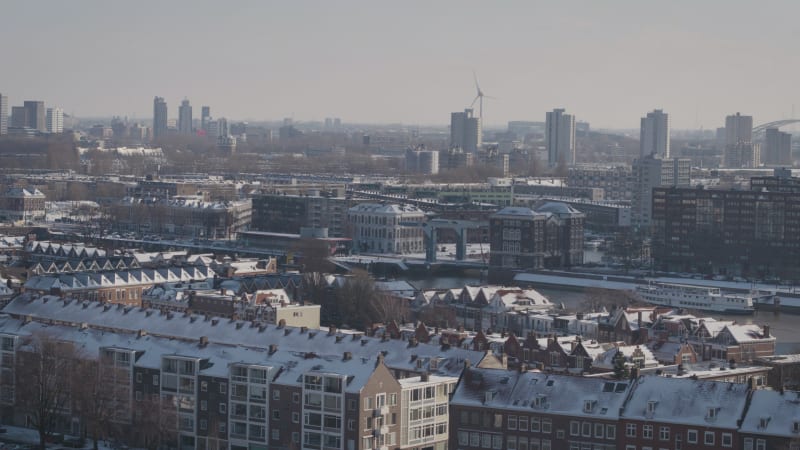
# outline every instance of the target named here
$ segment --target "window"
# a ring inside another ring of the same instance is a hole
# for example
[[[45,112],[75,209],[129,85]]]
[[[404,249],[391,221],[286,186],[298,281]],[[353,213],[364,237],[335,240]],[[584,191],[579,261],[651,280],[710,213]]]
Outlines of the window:
[[[135,400],[137,401],[141,401],[142,399],[142,392],[140,391],[136,391],[135,394]]]
[[[704,434],[704,444],[707,445],[714,445],[715,441],[715,433],[711,431],[706,431]]]
[[[276,409],[275,408],[272,412],[272,419],[275,420],[280,420],[280,410]]]
[[[570,435],[573,436],[579,436],[580,432],[580,423],[577,421],[571,421],[570,424]]]
[[[469,433],[465,431],[459,431],[458,434],[458,445],[463,446],[468,446],[469,444]]]
[[[540,432],[540,419],[537,417],[532,417],[530,421],[530,431],[533,432]]]
[[[280,390],[274,389],[273,392],[272,399],[275,400],[280,400]]]
[[[202,400],[201,399],[200,406],[201,411],[207,411],[207,400]]]
[[[591,437],[591,423],[587,422],[583,422],[582,425],[582,435],[585,437]]]
[[[279,440],[280,438],[280,430],[277,428],[273,429],[272,428],[271,436],[272,440]]]
[[[687,443],[696,444],[698,441],[698,432],[697,430],[690,429],[687,433]]]
[[[493,435],[492,438],[492,448],[496,450],[502,449],[503,440],[503,436],[501,435]]]
[[[374,404],[374,399],[371,397],[368,397],[364,398],[364,409],[366,410],[370,410],[374,409],[373,402]]]
[[[651,425],[643,425],[643,438],[648,439],[652,439],[653,437],[653,426]]]
[[[552,429],[552,423],[551,419],[542,419],[542,432],[545,433],[551,433]]]
[[[722,446],[725,447],[732,447],[733,437],[731,433],[722,433],[721,436]]]
[[[152,383],[154,386],[158,386],[159,384],[159,375],[153,375],[152,378]]]
[[[604,424],[600,423],[596,423],[594,426],[594,437],[597,438],[603,438],[604,426]]]
[[[220,383],[219,388],[219,393],[222,394],[226,394],[227,392],[227,384],[223,382],[224,383]]]
[[[300,435],[299,432],[293,432],[292,435],[292,442],[297,443],[299,443],[300,439]]]
[[[389,400],[388,405],[391,406],[396,406],[397,404],[397,395],[396,393],[392,393],[390,394],[389,395]]]
[[[207,430],[207,420],[205,419],[201,419],[199,425],[200,430]]]
[[[518,419],[518,430],[521,431],[527,431],[528,429],[528,420],[527,416],[520,416]]]
[[[222,422],[220,424],[219,422],[218,429],[219,433],[225,433],[226,431],[226,423]]]
[[[225,414],[227,411],[227,404],[225,403],[220,403],[219,406],[219,413],[221,414]]]
[[[515,415],[509,415],[508,418],[508,429],[511,430],[516,430],[517,428],[517,416]],[[502,421],[502,417],[501,415],[501,419]]]
[[[659,439],[663,441],[666,441],[670,439],[670,428],[666,426],[661,426],[659,430]]]
[[[142,381],[142,376],[141,372],[137,372],[136,375],[136,381],[137,383],[141,383]]]
[[[508,436],[507,439],[507,449],[510,450],[517,450],[517,440],[516,436]]]
[[[763,439],[758,439],[756,442],[756,450],[766,450],[766,441]]]
[[[292,422],[295,423],[299,423],[299,413],[297,412],[292,412]]]
[[[606,435],[606,439],[616,439],[616,427],[617,426],[608,424],[605,431]]]
[[[626,425],[626,437],[636,437],[637,429],[637,425],[635,424],[629,423],[627,424]]]
[[[484,448],[491,448],[492,446],[492,435],[487,433],[482,433],[481,436],[481,447]]]

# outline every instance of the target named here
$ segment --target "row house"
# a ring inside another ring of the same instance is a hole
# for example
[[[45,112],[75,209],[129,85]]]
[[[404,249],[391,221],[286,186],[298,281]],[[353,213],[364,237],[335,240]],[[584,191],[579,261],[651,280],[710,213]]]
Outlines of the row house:
[[[632,384],[627,381],[617,382],[592,378],[560,376],[535,372],[524,372],[489,369],[466,368],[450,403],[451,430],[450,448],[459,450],[478,449],[541,450],[574,449],[591,449],[612,450],[618,448],[619,414]]]
[[[759,450],[800,448],[800,393],[755,389],[752,384],[655,376],[637,376],[629,380],[614,380],[519,371],[466,367],[450,403],[451,434],[449,447],[454,450],[481,449],[546,450],[557,449],[581,450],[608,449],[640,450],[671,449],[687,450],[728,449]]]
[[[209,323],[156,314],[138,316],[137,310],[104,310],[64,307],[48,301],[50,312],[62,312],[62,320],[54,322],[44,308],[34,315],[0,317],[0,371],[8,368],[0,386],[0,398],[7,423],[26,425],[31,401],[14,395],[14,361],[22,353],[18,341],[34,338],[45,332],[61,341],[80,345],[82,353],[121,369],[103,380],[114,383],[120,406],[107,430],[109,436],[137,446],[188,449],[264,449],[268,448],[341,449],[446,449],[449,432],[449,399],[465,362],[477,364],[484,355],[477,352],[420,344],[410,347],[398,341],[354,335],[272,326],[243,327],[240,321]],[[58,431],[79,434],[86,423],[78,410],[65,410]],[[95,318],[77,327],[71,320]],[[209,334],[190,338],[185,331]],[[89,310],[82,318],[71,313]],[[143,327],[137,331],[119,327],[124,323],[130,328]],[[171,334],[159,322],[171,325]]]
[[[105,258],[58,261],[38,261],[31,264],[28,268],[28,276],[51,274],[71,273],[80,272],[93,272],[122,270],[137,269],[141,267],[136,259],[131,256],[118,256]]]
[[[749,396],[749,385],[714,381],[654,377],[650,376],[639,378],[620,418],[621,436],[620,448],[627,450],[645,450],[651,448],[679,448],[683,450],[716,449],[739,449],[738,435],[739,421],[744,414]]]
[[[731,322],[703,321],[695,333],[688,339],[703,360],[718,359],[726,361],[747,362],[774,355],[776,342],[776,338],[770,334],[770,328],[766,325],[762,327],[752,324],[738,324]]]
[[[24,291],[44,295],[67,296],[74,299],[123,304],[133,306],[141,306],[143,291],[157,284],[170,283],[185,283],[213,279],[215,274],[211,268],[199,267],[175,267],[156,269],[135,269],[124,271],[100,272],[87,272],[67,274],[34,276],[28,279],[24,285]]]
[[[108,256],[105,250],[92,246],[81,243],[70,244],[45,241],[30,240],[26,243],[24,251],[26,260],[31,262],[46,261],[54,261],[75,260],[104,258]]]

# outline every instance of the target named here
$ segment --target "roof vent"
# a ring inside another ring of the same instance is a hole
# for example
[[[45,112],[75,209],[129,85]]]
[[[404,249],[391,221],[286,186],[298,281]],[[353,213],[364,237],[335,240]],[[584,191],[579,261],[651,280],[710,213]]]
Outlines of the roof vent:
[[[277,351],[278,347],[276,344],[270,344],[269,347],[269,355],[271,355],[275,353]]]
[[[137,338],[141,338],[147,336],[147,331],[143,329],[139,329],[137,333]]]
[[[344,361],[348,361],[352,359],[352,353],[350,352],[344,352],[343,355],[343,359]]]

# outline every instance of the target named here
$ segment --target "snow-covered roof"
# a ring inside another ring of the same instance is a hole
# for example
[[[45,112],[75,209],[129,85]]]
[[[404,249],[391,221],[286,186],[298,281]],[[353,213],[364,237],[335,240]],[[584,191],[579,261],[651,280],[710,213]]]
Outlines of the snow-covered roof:
[[[54,296],[45,296],[38,299],[26,292],[11,300],[3,311],[17,317],[30,316],[44,320],[54,320],[75,325],[85,323],[92,327],[131,332],[145,330],[151,335],[193,340],[205,335],[209,342],[265,349],[270,344],[276,344],[280,349],[297,352],[313,352],[320,357],[338,358],[346,351],[351,352],[354,359],[363,358],[373,359],[377,353],[384,351],[387,366],[403,370],[420,372],[426,370],[436,373],[451,375],[460,373],[466,359],[474,365],[480,361],[484,353],[454,347],[446,348],[435,345],[419,343],[412,347],[405,341],[361,336],[345,331],[326,333],[309,331],[302,333],[300,328],[289,327],[279,328],[273,325],[259,327],[248,321],[239,321],[226,319],[212,320],[186,314],[161,314],[157,311],[131,307],[114,307],[96,302],[63,301]],[[429,369],[430,358],[442,358],[435,369]]]
[[[348,212],[355,213],[376,213],[389,214],[412,213],[424,214],[425,212],[415,206],[406,204],[391,204],[369,203],[361,203],[350,208]]]
[[[531,209],[526,207],[505,207],[493,215],[498,216],[512,216],[529,217],[533,217],[537,215],[537,213]]]
[[[800,392],[783,392],[768,390],[757,390],[752,393],[751,401],[740,428],[740,433],[745,433],[792,438],[799,437],[794,424],[800,422]]]
[[[451,405],[474,406],[509,411],[518,411],[533,414],[545,411],[549,414],[610,420],[617,419],[631,385],[626,381],[617,382],[596,378],[563,376],[533,372],[522,372],[493,369],[470,368],[465,370],[462,379],[452,397]]]
[[[573,207],[568,204],[559,202],[547,202],[535,208],[536,213],[537,212],[543,213],[547,212],[559,215],[567,215],[582,214],[582,212]]]
[[[152,269],[133,269],[125,271],[98,272],[92,273],[87,272],[53,275],[40,275],[29,278],[24,286],[27,290],[42,291],[49,291],[54,288],[64,292],[111,287],[117,287],[152,284],[167,282],[188,282],[194,280],[203,280],[214,277],[214,271],[208,267],[190,266]]]
[[[748,385],[715,381],[667,378],[656,376],[644,376],[640,377],[624,411],[623,416],[627,418],[651,421],[657,423],[689,423],[717,428],[730,429],[737,429],[737,420],[741,418],[747,401]]]

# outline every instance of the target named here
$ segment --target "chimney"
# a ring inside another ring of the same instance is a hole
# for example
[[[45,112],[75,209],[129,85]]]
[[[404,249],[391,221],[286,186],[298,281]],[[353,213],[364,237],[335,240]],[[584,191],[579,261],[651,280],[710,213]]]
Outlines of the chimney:
[[[331,336],[336,334],[337,330],[338,329],[334,326],[332,324],[329,328],[329,330],[328,335]]]
[[[639,378],[640,372],[640,368],[635,366],[631,368],[630,372],[630,376],[631,380],[635,380]]]
[[[137,338],[141,338],[147,336],[147,331],[143,329],[139,329],[137,333]]]
[[[352,353],[350,352],[344,352],[343,355],[343,361],[348,361],[352,359]]]
[[[219,319],[215,318],[211,320],[211,322],[212,326],[216,326],[219,322]]]
[[[518,367],[518,371],[521,373],[527,372],[528,369],[527,364],[523,363],[520,363]]]
[[[285,328],[284,331],[284,335],[287,336],[291,333],[291,329],[287,328]]]
[[[343,340],[344,336],[338,335],[335,338],[335,342],[338,343],[339,343]]]
[[[278,326],[276,327],[280,329],[285,327],[286,326],[286,322],[285,319],[281,319],[278,322]]]
[[[384,360],[384,356],[383,353],[379,353],[377,356],[376,363],[376,367],[381,364],[382,364]]]
[[[642,311],[638,311],[637,318],[637,323],[639,328],[643,327],[642,326]]]
[[[277,351],[278,347],[276,344],[270,344],[269,347],[269,355],[271,355],[275,353]]]
[[[409,338],[409,342],[408,347],[416,347],[417,345],[417,341],[416,337],[412,336],[413,337]]]
[[[208,344],[208,337],[206,336],[201,336],[199,342],[200,349],[201,348],[205,348]]]
[[[351,335],[351,337],[352,341],[356,341],[360,339],[361,335],[359,334],[355,334],[355,333]]]
[[[423,372],[421,375],[421,382],[428,382],[429,380],[429,373],[427,372]]]
[[[507,369],[508,367],[508,358],[507,354],[503,353],[501,356],[501,362],[503,369]]]
[[[764,326],[763,324],[763,337],[766,338],[770,338],[770,326],[765,324]]]
[[[300,329],[300,333],[303,334],[307,332],[308,331],[308,327],[304,326],[301,326]]]

